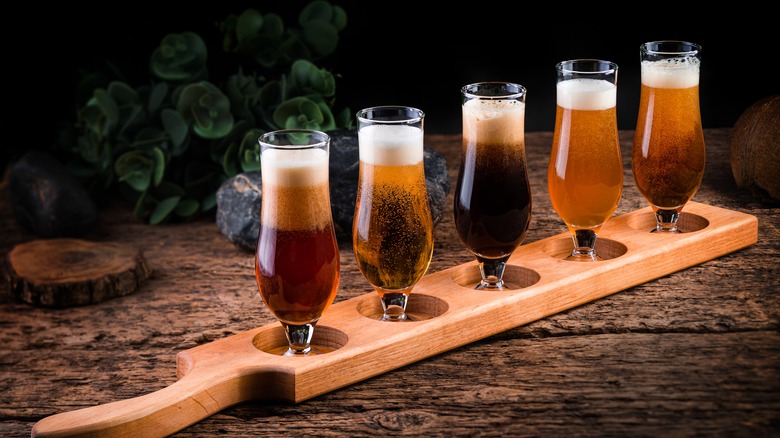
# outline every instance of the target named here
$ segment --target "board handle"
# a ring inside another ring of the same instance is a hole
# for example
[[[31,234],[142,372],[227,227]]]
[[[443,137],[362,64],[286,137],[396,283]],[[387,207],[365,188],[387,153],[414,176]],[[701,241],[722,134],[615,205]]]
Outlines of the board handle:
[[[193,370],[171,385],[151,393],[133,398],[57,414],[43,418],[34,425],[31,432],[31,437],[165,437],[183,429],[227,407],[256,398],[264,399],[262,392],[269,381],[256,368],[250,373],[238,370],[216,373],[212,370]]]

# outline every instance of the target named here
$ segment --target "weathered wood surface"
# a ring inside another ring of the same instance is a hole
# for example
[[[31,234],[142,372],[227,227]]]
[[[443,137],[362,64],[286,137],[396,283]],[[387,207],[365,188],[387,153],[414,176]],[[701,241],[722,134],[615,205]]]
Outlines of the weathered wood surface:
[[[780,432],[780,207],[759,204],[734,184],[728,157],[728,129],[705,129],[709,158],[704,183],[693,200],[755,215],[759,221],[759,242],[747,248],[553,316],[499,334],[301,403],[251,402],[231,407],[177,433],[175,437],[220,435],[237,436],[369,435],[387,433],[410,435],[660,435],[777,436]],[[180,351],[275,321],[258,296],[253,275],[252,255],[233,246],[208,219],[185,225],[150,226],[135,222],[129,209],[121,205],[102,211],[98,227],[87,238],[99,241],[130,241],[142,248],[154,273],[135,294],[80,308],[40,309],[15,300],[0,290],[0,436],[29,436],[33,423],[52,414],[147,394],[176,382],[175,355]],[[553,133],[529,132],[526,137],[533,196],[533,218],[526,243],[561,233],[565,229],[547,199],[546,168]],[[436,230],[436,245],[431,273],[473,260],[455,235],[450,210]],[[349,245],[342,245],[342,284],[337,301],[371,292],[358,270]],[[627,181],[617,215],[645,207],[630,171],[631,131],[620,132]],[[7,192],[2,190],[0,204],[0,251],[4,254],[15,245],[36,238],[18,229],[8,208]],[[459,150],[459,136],[429,136],[426,143],[446,157],[454,184]]]

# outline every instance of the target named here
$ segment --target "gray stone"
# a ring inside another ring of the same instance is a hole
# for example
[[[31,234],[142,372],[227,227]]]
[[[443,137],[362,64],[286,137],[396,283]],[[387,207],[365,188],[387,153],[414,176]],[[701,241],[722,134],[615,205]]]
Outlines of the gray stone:
[[[56,158],[44,151],[33,150],[20,157],[11,167],[9,173],[9,186],[12,210],[16,219],[20,226],[40,236],[48,238],[61,237],[76,237],[85,233],[93,227],[97,220],[98,210],[96,205],[80,182],[76,180]]]
[[[217,211],[216,220],[219,231],[235,244],[245,250],[254,251],[259,230],[259,217],[261,197],[261,180],[259,172],[247,172],[231,178],[223,183],[217,192]],[[329,178],[332,213],[337,236],[339,242],[352,242],[351,232],[357,193],[359,157],[357,134],[354,130],[328,132],[331,137]],[[450,182],[445,159],[433,150],[425,146],[424,162],[427,192],[434,226],[438,225],[442,220],[446,199],[450,189]]]

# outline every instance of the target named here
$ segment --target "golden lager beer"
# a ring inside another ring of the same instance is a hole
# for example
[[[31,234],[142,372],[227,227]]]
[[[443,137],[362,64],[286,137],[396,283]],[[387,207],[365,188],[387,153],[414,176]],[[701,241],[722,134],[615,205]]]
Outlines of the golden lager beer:
[[[353,226],[353,246],[358,268],[379,294],[386,311],[393,306],[391,302],[398,304],[394,314],[386,314],[385,319],[405,319],[405,303],[414,286],[428,270],[433,252],[433,224],[428,199],[424,171],[423,127],[383,120],[383,115],[420,111],[401,107],[380,107],[358,117],[363,121],[358,131],[360,163],[358,188]],[[376,122],[371,116],[377,117],[388,124]]]
[[[685,204],[691,199],[700,186],[705,168],[706,155],[699,104],[700,48],[697,44],[671,41],[646,43],[642,47],[640,104],[632,153],[632,168],[637,187],[655,212],[658,220],[656,231],[677,231],[676,221]]]
[[[573,79],[558,83],[557,94],[556,122],[551,156],[548,171],[548,189],[553,207],[572,232],[581,229],[590,229],[597,233],[617,208],[622,193],[623,170],[618,133],[616,111],[616,85],[604,80],[584,79]]]
[[[552,205],[571,233],[575,248],[568,259],[583,261],[592,261],[598,258],[595,249],[596,238],[603,225],[615,211],[622,195],[623,169],[618,133],[616,109],[617,83],[617,65],[609,61],[593,60],[570,60],[557,64],[558,78],[556,96],[556,118],[552,148],[548,169],[548,189]]]

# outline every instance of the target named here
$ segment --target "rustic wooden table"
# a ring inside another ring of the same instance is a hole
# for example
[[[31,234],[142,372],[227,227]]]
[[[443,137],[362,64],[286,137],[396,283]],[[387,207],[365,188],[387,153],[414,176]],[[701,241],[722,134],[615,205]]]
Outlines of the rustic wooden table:
[[[363,436],[379,434],[422,436],[545,436],[779,436],[780,426],[780,208],[760,203],[735,185],[729,165],[728,128],[705,130],[708,163],[704,181],[693,201],[754,215],[758,218],[758,242],[746,248],[583,305],[296,404],[270,401],[242,403],[225,409],[175,434],[179,436]],[[140,396],[168,386],[176,381],[174,356],[182,351],[275,321],[259,299],[253,274],[253,255],[234,246],[218,231],[213,221],[204,219],[193,223],[153,226],[138,223],[124,205],[101,211],[99,225],[84,239],[130,243],[141,247],[154,273],[142,288],[131,295],[90,306],[61,309],[36,308],[16,300],[0,289],[0,436],[28,437],[35,422],[49,415]],[[527,132],[526,138],[533,197],[533,216],[527,244],[566,231],[547,199],[546,170],[552,132]],[[451,205],[460,150],[459,135],[426,136],[426,144],[446,157],[452,182],[447,213],[435,231],[436,247],[430,273],[473,261],[454,232]],[[3,256],[15,245],[37,238],[17,227],[10,210],[6,187],[0,191],[0,249]],[[342,283],[337,302],[372,292],[356,267],[350,245],[342,245]],[[618,215],[646,207],[630,173],[630,149],[633,131],[620,132],[626,179]]]

